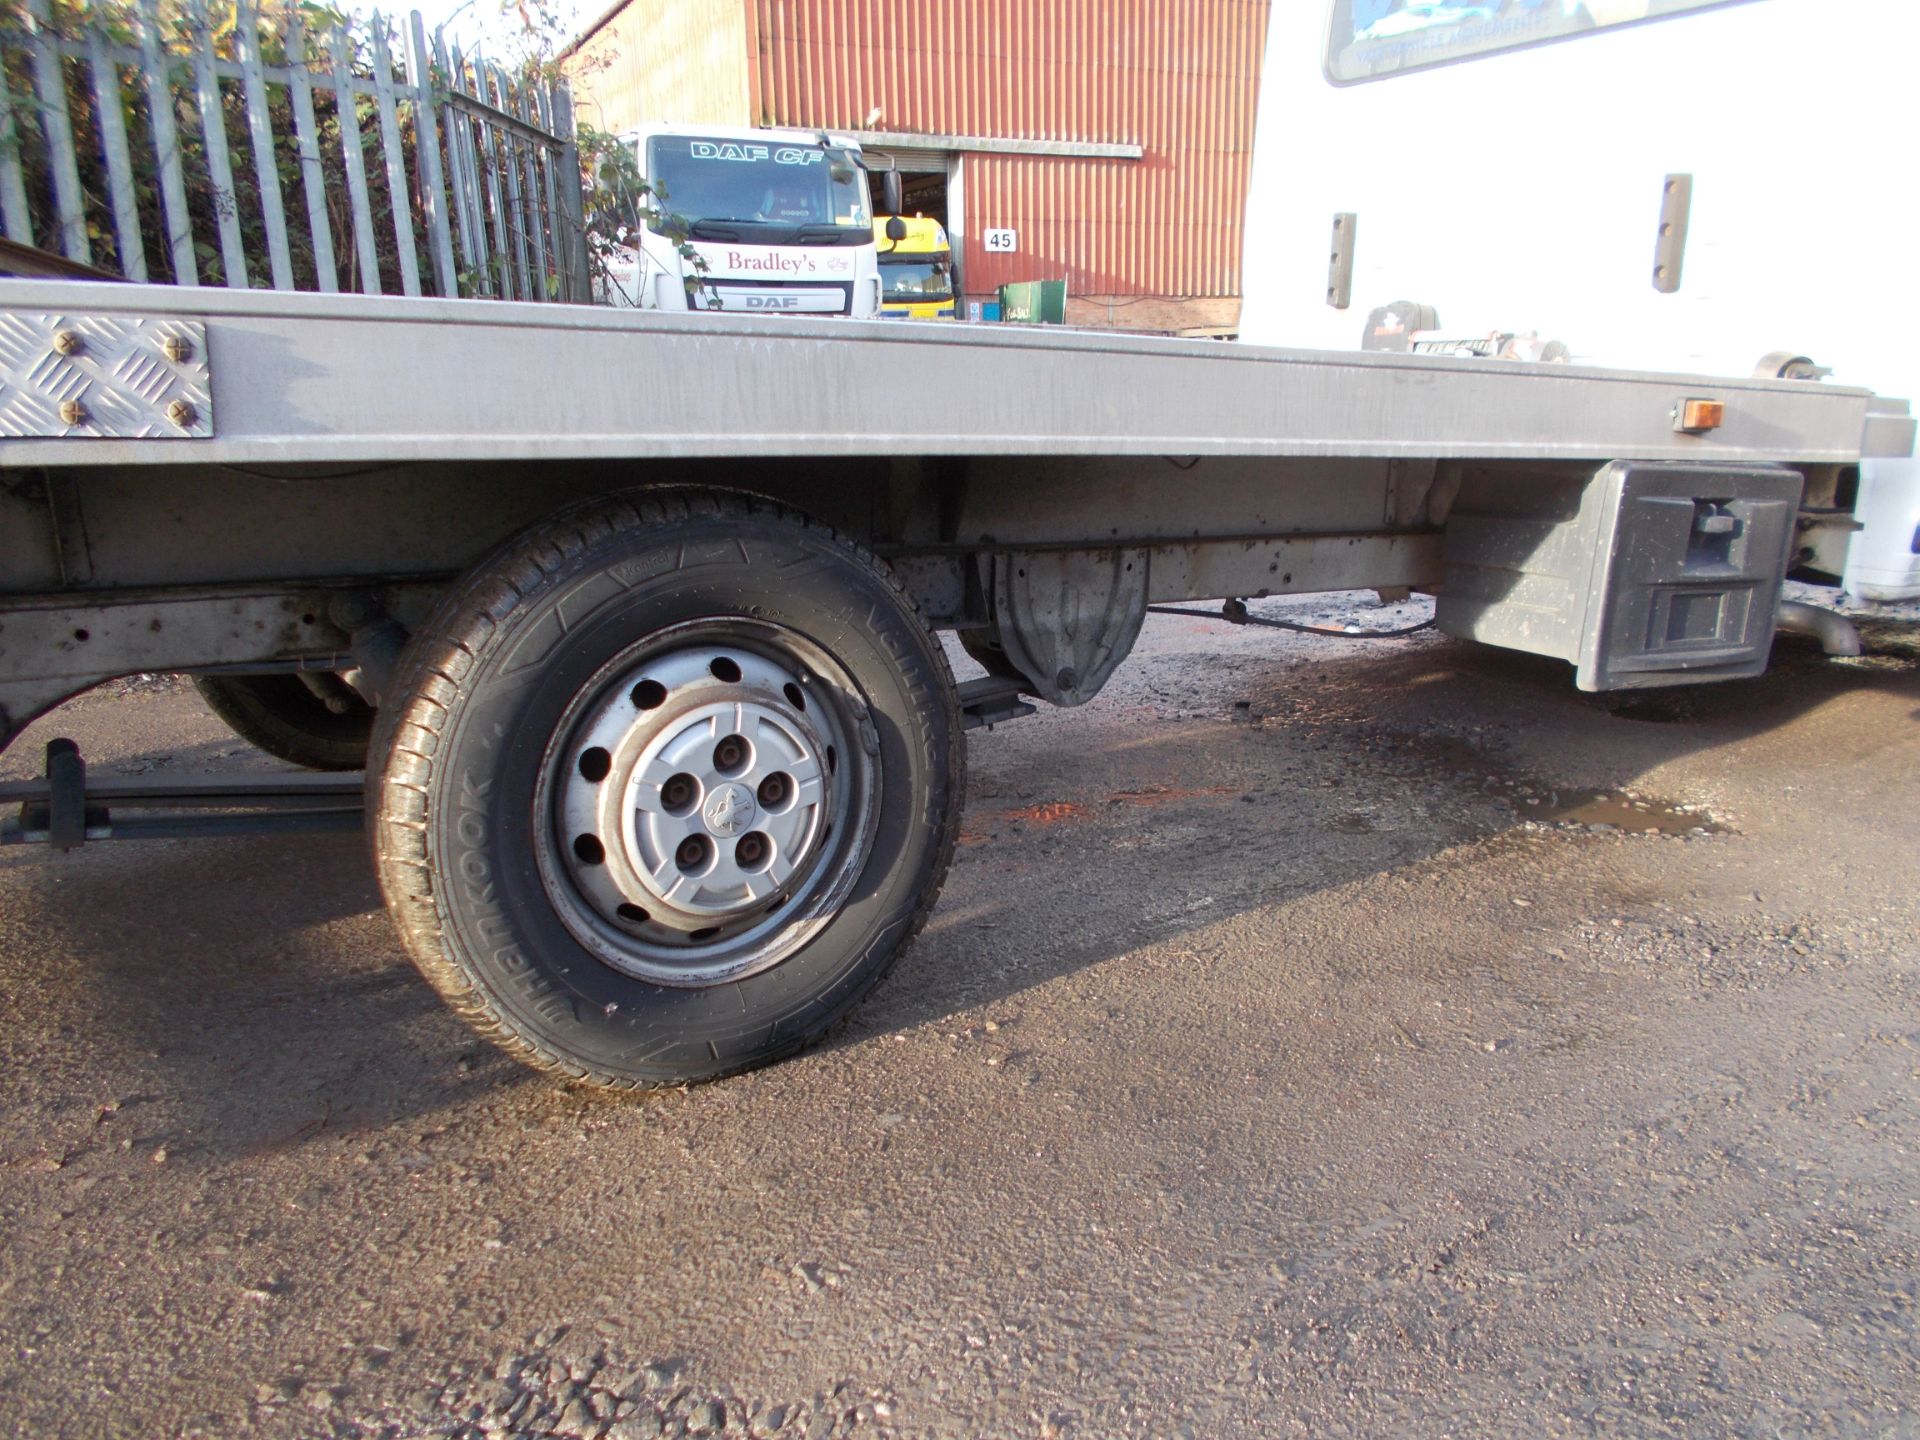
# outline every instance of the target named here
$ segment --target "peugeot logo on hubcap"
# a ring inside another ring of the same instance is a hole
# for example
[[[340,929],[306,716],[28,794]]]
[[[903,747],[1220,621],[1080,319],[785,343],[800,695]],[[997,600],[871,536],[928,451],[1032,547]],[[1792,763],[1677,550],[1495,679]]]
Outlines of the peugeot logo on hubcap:
[[[704,815],[708,828],[717,835],[732,836],[747,828],[755,817],[755,803],[745,787],[737,784],[728,784],[720,787],[710,796],[705,808]]]

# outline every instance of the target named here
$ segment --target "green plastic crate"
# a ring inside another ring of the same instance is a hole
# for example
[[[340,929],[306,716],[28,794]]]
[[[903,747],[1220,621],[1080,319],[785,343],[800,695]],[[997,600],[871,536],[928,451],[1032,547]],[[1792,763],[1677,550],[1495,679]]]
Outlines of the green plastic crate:
[[[1000,287],[1001,317],[1004,321],[1049,324],[1065,324],[1066,283],[1063,279],[1007,284]]]

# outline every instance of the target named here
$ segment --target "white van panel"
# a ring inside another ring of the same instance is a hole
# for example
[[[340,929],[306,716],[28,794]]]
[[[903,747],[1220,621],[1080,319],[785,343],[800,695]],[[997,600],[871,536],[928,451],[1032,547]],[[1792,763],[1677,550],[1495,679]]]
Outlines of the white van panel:
[[[1369,309],[1402,299],[1434,306],[1444,335],[1526,330],[1564,342],[1577,362],[1746,375],[1766,352],[1793,350],[1832,368],[1834,380],[1920,400],[1911,271],[1915,240],[1911,66],[1920,49],[1920,7],[1903,0],[1752,0],[1336,87],[1327,77],[1328,0],[1300,0],[1273,6],[1249,200],[1242,339],[1259,343],[1354,349]],[[1857,564],[1871,551],[1874,589],[1920,593],[1920,557],[1910,552],[1920,513],[1920,475],[1911,463],[1878,464],[1862,490],[1877,544],[1855,545]],[[1663,182],[1670,172],[1694,176],[1690,231],[1678,293],[1658,293],[1652,275]],[[1331,218],[1338,211],[1358,215],[1351,309],[1326,305]]]

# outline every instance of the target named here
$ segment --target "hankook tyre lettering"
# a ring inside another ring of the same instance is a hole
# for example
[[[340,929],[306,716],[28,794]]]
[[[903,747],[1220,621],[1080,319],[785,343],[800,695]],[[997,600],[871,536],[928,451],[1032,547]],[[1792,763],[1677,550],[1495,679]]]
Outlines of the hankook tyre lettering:
[[[942,651],[889,573],[870,555],[795,511],[728,491],[660,490],[597,501],[558,516],[511,543],[454,588],[408,644],[376,737],[368,791],[376,864],[390,909],[420,970],[471,1025],[528,1063],[605,1086],[648,1088],[708,1079],[779,1059],[823,1034],[879,981],[931,910],[951,857],[961,806],[963,739],[953,683]]]

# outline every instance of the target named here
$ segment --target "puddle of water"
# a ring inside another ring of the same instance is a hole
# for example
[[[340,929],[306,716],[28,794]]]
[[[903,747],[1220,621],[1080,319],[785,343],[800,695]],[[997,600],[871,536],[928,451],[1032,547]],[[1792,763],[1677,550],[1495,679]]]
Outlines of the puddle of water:
[[[1697,831],[1724,835],[1728,828],[1703,811],[1693,810],[1656,800],[1611,791],[1559,789],[1539,795],[1515,796],[1512,803],[1522,818],[1544,823],[1575,823],[1587,825],[1607,825],[1626,832],[1684,835]]]
[[[1483,793],[1495,795],[1509,803],[1523,821],[1606,826],[1628,833],[1683,836],[1699,832],[1727,835],[1732,830],[1705,810],[1615,790],[1559,787],[1509,772],[1501,761],[1490,757],[1462,738],[1451,736],[1422,736],[1415,743],[1450,768],[1457,782],[1479,781]]]

